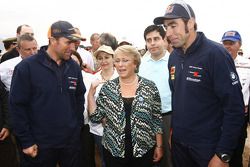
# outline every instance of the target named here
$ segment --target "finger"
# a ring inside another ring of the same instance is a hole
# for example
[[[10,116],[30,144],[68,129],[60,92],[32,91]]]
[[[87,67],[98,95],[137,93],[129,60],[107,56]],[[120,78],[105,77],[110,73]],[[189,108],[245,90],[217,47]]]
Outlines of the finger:
[[[33,153],[31,155],[32,158],[35,158],[37,155],[37,151],[33,151]]]

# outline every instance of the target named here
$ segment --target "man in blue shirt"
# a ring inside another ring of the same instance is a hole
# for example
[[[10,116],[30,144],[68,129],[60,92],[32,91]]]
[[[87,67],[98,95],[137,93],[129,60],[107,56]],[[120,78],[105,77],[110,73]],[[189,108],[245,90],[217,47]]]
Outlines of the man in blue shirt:
[[[47,50],[41,50],[35,55],[25,59],[16,65],[13,75],[10,92],[10,110],[13,129],[20,147],[20,152],[21,166],[38,167],[56,167],[56,165],[67,167],[79,167],[80,157],[80,131],[83,124],[84,99],[85,87],[83,83],[81,70],[78,64],[71,59],[71,55],[75,48],[75,42],[81,38],[76,34],[73,26],[69,23],[65,21],[59,21],[52,24],[48,31],[49,44]]]
[[[163,144],[162,149],[164,149],[164,155],[160,162],[157,166],[166,167],[171,167],[170,149],[169,147],[168,140],[170,132],[171,112],[172,111],[171,106],[171,93],[168,81],[169,77],[168,64],[169,54],[166,48],[168,44],[165,38],[165,33],[164,29],[160,26],[154,25],[150,25],[145,29],[144,33],[144,37],[149,54],[143,57],[140,67],[139,71],[139,75],[148,79],[154,81],[160,93],[162,107],[163,129]]]

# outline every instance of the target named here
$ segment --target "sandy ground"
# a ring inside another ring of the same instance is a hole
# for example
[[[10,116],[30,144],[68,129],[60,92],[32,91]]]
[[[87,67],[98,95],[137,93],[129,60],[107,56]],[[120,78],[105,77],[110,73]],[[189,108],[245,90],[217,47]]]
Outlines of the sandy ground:
[[[247,130],[248,132],[248,139],[247,137],[246,142],[243,155],[243,165],[244,167],[248,167],[249,160],[250,156],[250,127],[249,125]]]

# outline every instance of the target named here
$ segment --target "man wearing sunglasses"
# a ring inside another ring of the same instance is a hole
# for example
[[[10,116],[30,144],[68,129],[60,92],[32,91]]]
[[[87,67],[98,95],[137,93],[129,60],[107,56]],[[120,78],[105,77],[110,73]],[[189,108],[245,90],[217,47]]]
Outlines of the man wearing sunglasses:
[[[240,82],[232,59],[230,55],[223,46],[206,38],[203,32],[197,32],[197,26],[194,12],[190,6],[183,1],[179,1],[169,5],[164,16],[155,18],[154,21],[155,24],[162,24],[166,30],[166,35],[174,49],[170,56],[168,65],[170,74],[169,81],[172,94],[172,108],[173,112],[172,117],[172,151],[173,163],[175,167],[227,167],[234,149],[236,148],[243,124],[244,116],[244,105]]]

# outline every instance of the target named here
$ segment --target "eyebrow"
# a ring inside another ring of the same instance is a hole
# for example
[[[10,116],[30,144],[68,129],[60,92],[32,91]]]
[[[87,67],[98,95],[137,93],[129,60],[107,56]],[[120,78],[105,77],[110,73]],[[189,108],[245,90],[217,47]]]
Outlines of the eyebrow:
[[[167,26],[172,25],[178,23],[174,20],[170,21],[167,25]]]

